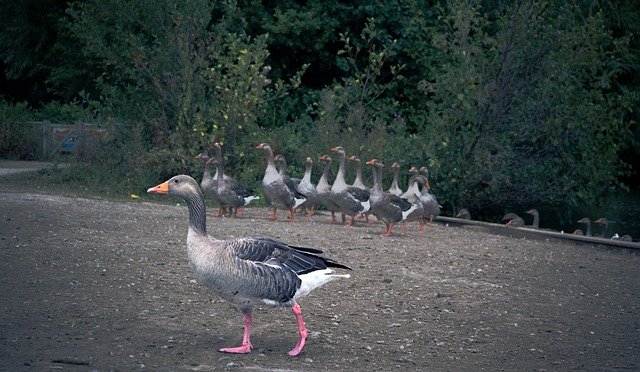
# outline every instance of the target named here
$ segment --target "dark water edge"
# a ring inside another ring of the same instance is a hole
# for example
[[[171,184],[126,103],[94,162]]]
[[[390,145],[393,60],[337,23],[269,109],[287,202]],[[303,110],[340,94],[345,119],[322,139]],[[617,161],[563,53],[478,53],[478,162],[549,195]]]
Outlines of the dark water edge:
[[[558,221],[557,214],[552,210],[543,209],[539,211],[541,215],[540,227],[546,227],[567,232],[572,232],[576,229],[580,229],[586,232],[586,225],[576,223],[581,218],[586,217],[591,218],[592,224],[592,232],[594,236],[599,236],[602,232],[602,226],[593,222],[598,219],[604,217],[609,221],[608,238],[617,233],[619,236],[630,235],[636,240],[640,239],[640,189],[635,189],[628,192],[620,192],[606,198],[601,206],[583,207],[576,208],[572,214],[572,219],[568,221]]]
[[[529,209],[534,208],[538,210],[540,215],[540,227],[572,234],[578,228],[586,233],[586,226],[576,222],[584,217],[588,217],[592,222],[592,236],[600,236],[602,232],[602,226],[594,221],[603,217],[609,221],[607,239],[617,234],[621,237],[625,235],[631,235],[635,242],[640,239],[640,189],[635,189],[628,192],[619,192],[607,197],[600,206],[578,207],[571,211],[562,211],[548,207],[533,206],[520,210],[505,210],[503,214],[499,210],[487,211],[489,215],[476,215],[472,213],[472,219],[496,223],[501,223],[501,217],[507,212],[515,213],[522,217],[527,225],[531,225],[534,217],[526,213]]]

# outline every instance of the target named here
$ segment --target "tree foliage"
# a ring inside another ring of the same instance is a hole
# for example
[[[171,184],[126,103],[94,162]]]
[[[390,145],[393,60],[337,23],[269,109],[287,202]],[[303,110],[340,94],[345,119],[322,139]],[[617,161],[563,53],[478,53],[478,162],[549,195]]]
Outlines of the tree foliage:
[[[581,12],[575,3],[554,5],[540,2],[517,1],[492,13],[483,12],[468,1],[450,1],[443,27],[448,31],[435,37],[434,42],[443,53],[447,61],[434,81],[424,82],[424,92],[433,96],[428,105],[427,146],[432,153],[443,195],[455,207],[465,206],[478,209],[493,205],[575,205],[586,200],[592,200],[606,192],[627,169],[617,156],[622,146],[618,138],[629,133],[629,123],[624,121],[624,114],[637,98],[636,94],[626,94],[611,88],[621,72],[619,62],[625,52],[626,39],[615,40],[604,29],[601,14]]]

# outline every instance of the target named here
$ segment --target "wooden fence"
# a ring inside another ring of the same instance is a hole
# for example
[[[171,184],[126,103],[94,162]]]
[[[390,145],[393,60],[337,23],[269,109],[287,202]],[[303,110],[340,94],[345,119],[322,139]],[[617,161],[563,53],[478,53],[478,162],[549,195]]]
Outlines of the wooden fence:
[[[31,125],[41,125],[41,138],[42,150],[41,154],[42,160],[49,160],[60,155],[72,155],[78,157],[84,156],[89,152],[97,145],[99,140],[104,138],[106,134],[106,130],[93,124],[79,123],[72,125],[52,123],[46,120],[41,122],[30,122]]]

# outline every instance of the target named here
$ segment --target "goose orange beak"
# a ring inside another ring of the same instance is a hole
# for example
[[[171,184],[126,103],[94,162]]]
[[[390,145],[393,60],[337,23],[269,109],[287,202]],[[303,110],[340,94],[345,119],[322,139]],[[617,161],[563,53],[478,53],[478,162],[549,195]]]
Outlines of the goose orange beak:
[[[150,193],[164,194],[168,194],[169,190],[168,189],[169,184],[167,180],[166,182],[160,184],[154,187],[148,189],[147,192]]]

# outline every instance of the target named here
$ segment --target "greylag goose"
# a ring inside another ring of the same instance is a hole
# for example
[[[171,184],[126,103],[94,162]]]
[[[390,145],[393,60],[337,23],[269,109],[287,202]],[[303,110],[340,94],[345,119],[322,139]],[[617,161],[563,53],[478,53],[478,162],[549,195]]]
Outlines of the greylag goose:
[[[360,157],[353,155],[348,158],[348,160],[354,162],[356,165],[356,176],[352,184],[353,187],[356,187],[365,190],[370,191],[370,188],[365,185],[362,180],[362,166]]]
[[[403,192],[399,186],[398,182],[399,174],[400,167],[398,163],[394,162],[390,165],[394,172],[394,174],[391,186],[388,190],[389,193],[398,196],[402,196]]]
[[[268,144],[262,143],[256,147],[263,150],[265,154],[267,162],[267,166],[265,172],[262,183],[263,191],[266,202],[273,208],[272,213],[269,219],[274,220],[278,219],[276,213],[278,208],[289,210],[290,216],[288,221],[294,221],[294,209],[306,201],[306,198],[295,190],[287,186],[283,178],[277,170],[274,163],[274,158],[272,150]]]
[[[313,211],[313,206],[315,202],[315,197],[317,193],[316,188],[311,182],[311,174],[313,162],[311,158],[307,158],[305,172],[303,179],[289,177],[286,173],[287,171],[287,163],[285,157],[282,155],[278,155],[274,157],[274,161],[280,163],[280,174],[283,178],[286,185],[290,188],[296,190],[296,192],[304,196],[306,200],[301,206],[304,215],[311,216]],[[306,214],[305,211],[307,206],[312,208],[311,214]]]
[[[577,223],[585,224],[586,226],[586,230],[585,235],[588,236],[592,236],[591,220],[587,217],[585,217],[577,221]]]
[[[457,213],[456,217],[462,219],[467,220],[471,220],[471,215],[468,209],[464,208]]]
[[[422,188],[420,198],[423,204],[424,212],[424,217],[429,219],[429,225],[431,225],[433,218],[439,216],[441,212],[441,208],[435,195],[430,193],[430,185],[428,181],[429,172],[426,167],[421,167],[420,170],[425,175],[426,181]]]
[[[580,229],[576,229],[572,234],[572,235],[576,235],[583,236],[584,234],[584,232]]]
[[[224,178],[224,171],[221,163],[216,159],[210,159],[208,162],[216,165],[218,177],[217,182],[217,194],[219,202],[222,208],[228,208],[230,217],[234,218],[242,214],[242,208],[247,205],[252,201],[260,198],[253,193],[253,190],[248,189],[238,182],[231,178]]]
[[[602,225],[602,232],[600,236],[600,237],[605,238],[609,237],[608,236],[608,231],[609,223],[608,219],[603,217],[596,220],[594,222]]]
[[[331,196],[331,191],[332,185],[328,181],[329,174],[332,162],[332,158],[328,155],[322,155],[319,159],[325,163],[321,177],[318,182],[316,186],[317,196],[317,202],[325,206],[331,213],[331,218],[330,223],[335,225],[336,221],[335,216],[335,212],[341,212],[341,207],[335,202]],[[342,215],[342,223],[345,224],[345,216],[343,212]]]
[[[409,179],[407,191],[402,194],[401,197],[407,200],[412,204],[416,205],[417,207],[414,211],[409,214],[403,222],[403,231],[407,232],[406,221],[419,221],[419,232],[424,232],[424,211],[423,205],[419,198],[421,193],[419,185],[419,182],[426,183],[426,178],[421,175],[414,175]]]
[[[524,221],[521,217],[514,213],[508,213],[502,218],[502,222],[507,221],[506,225],[517,227],[522,227],[525,225]]]
[[[189,223],[187,237],[187,253],[191,267],[197,279],[216,294],[240,308],[244,319],[244,332],[242,345],[238,347],[220,348],[219,352],[236,353],[250,353],[253,347],[250,340],[250,331],[252,320],[252,308],[257,305],[267,305],[291,308],[296,319],[300,338],[297,344],[288,354],[292,356],[298,355],[304,347],[308,333],[303,321],[300,306],[296,301],[313,290],[337,278],[349,278],[350,274],[337,274],[332,268],[351,269],[331,259],[321,256],[322,250],[295,247],[273,239],[258,237],[224,240],[219,240],[207,235],[206,224],[206,208],[201,190],[194,179],[185,175],[178,175],[163,183],[148,189],[148,193],[168,194],[182,198],[187,204],[189,215]]]
[[[405,220],[418,206],[409,202],[408,200],[392,194],[383,191],[382,186],[382,169],[385,165],[377,159],[372,159],[366,163],[373,166],[374,184],[371,190],[370,200],[371,204],[371,213],[386,224],[387,230],[380,236],[391,236],[392,229],[395,223]]]
[[[312,216],[317,200],[317,191],[316,186],[312,183],[311,179],[313,164],[313,159],[307,156],[305,164],[305,173],[298,186],[298,190],[301,194],[305,195],[307,200],[302,204],[303,212],[307,216]],[[305,211],[308,209],[308,212]]]
[[[336,204],[340,206],[344,214],[349,216],[350,218],[346,226],[352,226],[356,215],[367,213],[370,209],[369,192],[347,184],[345,180],[346,153],[342,147],[335,147],[330,150],[336,153],[339,159],[339,169],[331,189],[330,199],[331,197]]]
[[[302,179],[289,177],[287,174],[287,163],[285,157],[282,155],[276,155],[274,158],[274,162],[280,163],[280,168],[279,173],[289,188],[297,189]]]
[[[356,176],[351,186],[364,190],[370,193],[370,188],[365,185],[362,180],[362,169],[361,158],[355,155],[348,157],[348,160],[354,162],[356,165]],[[367,222],[370,222],[368,216],[369,212],[365,213],[361,215]]]
[[[533,216],[533,222],[531,226],[532,228],[537,229],[539,228],[539,214],[538,210],[534,209],[530,209],[527,213]]]
[[[202,179],[200,184],[203,191],[205,195],[209,198],[215,203],[219,205],[220,203],[217,196],[217,181],[218,177],[217,168],[214,176],[212,178],[210,170],[211,166],[208,161],[210,158],[207,153],[201,153],[197,155],[196,154],[195,158],[204,161],[204,171]],[[226,213],[226,209],[220,206],[219,210],[211,215],[217,217]]]

